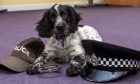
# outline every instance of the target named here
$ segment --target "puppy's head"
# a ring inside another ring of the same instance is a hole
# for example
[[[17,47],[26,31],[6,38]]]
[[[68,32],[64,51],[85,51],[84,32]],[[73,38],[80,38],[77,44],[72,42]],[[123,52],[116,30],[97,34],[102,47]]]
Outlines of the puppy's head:
[[[64,5],[58,5],[56,4],[53,6],[44,13],[43,17],[39,22],[36,29],[37,29],[38,32],[40,37],[48,38],[52,36],[53,36],[57,39],[61,39],[66,37],[67,36],[71,33],[75,33],[77,31],[78,25],[78,24],[81,19],[80,15],[70,6]]]

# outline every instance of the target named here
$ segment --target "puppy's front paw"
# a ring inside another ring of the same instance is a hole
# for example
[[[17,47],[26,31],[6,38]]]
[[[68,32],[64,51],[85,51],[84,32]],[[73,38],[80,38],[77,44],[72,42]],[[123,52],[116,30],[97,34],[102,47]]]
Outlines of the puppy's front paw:
[[[39,73],[37,67],[35,67],[35,66],[31,64],[31,66],[30,64],[27,68],[27,71],[26,71],[28,75],[34,75]]]
[[[66,71],[66,75],[70,77],[78,76],[80,74],[81,70],[80,68],[71,66],[69,67],[68,67]]]

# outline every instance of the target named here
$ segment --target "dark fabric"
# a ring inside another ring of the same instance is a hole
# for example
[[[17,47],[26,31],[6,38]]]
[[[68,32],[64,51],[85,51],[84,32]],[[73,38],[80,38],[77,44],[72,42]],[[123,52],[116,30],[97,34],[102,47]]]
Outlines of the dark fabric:
[[[84,40],[83,39],[82,44],[84,48],[87,53],[87,54],[92,55],[94,52],[96,56],[99,57],[114,58],[118,58],[131,59],[140,60],[140,51],[136,51],[136,50],[120,46],[108,43],[102,42],[91,40]]]
[[[116,80],[122,78],[126,77],[129,74],[133,72],[137,72],[140,66],[140,51],[136,51],[136,50],[124,47],[123,47],[116,45],[108,43],[102,42],[91,40],[83,40],[82,42],[82,46],[83,46],[85,51],[86,51],[87,56],[90,56],[90,59],[88,60],[94,60],[94,58],[92,58],[92,54],[93,54],[98,58],[104,58],[100,60],[97,59],[97,62],[96,66],[93,65],[96,65],[92,63],[92,61],[88,61],[87,65],[84,68],[81,74],[81,77],[86,80],[94,82],[108,82]],[[114,75],[112,74],[111,76],[111,73],[117,73],[117,71],[121,72],[121,75],[116,76]],[[98,76],[104,76],[105,74],[109,76],[107,77],[110,77],[110,79],[106,78],[103,79],[102,77],[98,78],[100,77]],[[130,62],[130,60],[136,61],[133,67],[132,65],[134,62]],[[109,74],[107,71],[110,71],[110,75]],[[123,60],[123,61],[118,60],[120,59]],[[119,64],[118,63],[117,65],[118,61],[120,61]],[[128,59],[126,62],[125,59]],[[105,71],[104,73],[101,71]],[[116,60],[111,60],[113,59],[115,59]],[[102,62],[102,63],[100,62],[101,60]],[[114,76],[116,77],[114,78],[113,78]],[[109,58],[110,60],[108,60]],[[111,64],[112,63],[114,64]]]
[[[96,60],[98,61],[97,64],[99,66],[95,66],[92,63],[92,62],[87,63],[94,66],[94,68],[93,66],[93,70],[95,68],[103,70],[111,70],[109,71],[113,70],[111,71],[116,70],[132,70],[139,69],[140,61],[140,51],[136,51],[136,50],[120,46],[108,43],[102,42],[91,40],[83,40],[82,43],[83,46],[86,52],[86,53],[88,56],[92,56],[92,54],[96,54],[95,55],[98,59],[99,57],[102,58],[106,58],[106,59]],[[132,61],[138,61],[133,64],[135,65],[133,66],[131,66],[133,63]],[[118,62],[119,61],[120,64],[121,65],[116,66]],[[117,59],[118,61],[116,61],[113,59]],[[119,60],[122,59],[124,61],[121,61]],[[111,58],[111,60],[107,60],[110,58]],[[104,62],[100,64],[101,61]],[[125,59],[128,59],[126,62]],[[92,59],[92,57],[89,58]],[[113,64],[113,65],[111,64],[112,62]],[[103,65],[107,64],[106,65],[106,66]]]

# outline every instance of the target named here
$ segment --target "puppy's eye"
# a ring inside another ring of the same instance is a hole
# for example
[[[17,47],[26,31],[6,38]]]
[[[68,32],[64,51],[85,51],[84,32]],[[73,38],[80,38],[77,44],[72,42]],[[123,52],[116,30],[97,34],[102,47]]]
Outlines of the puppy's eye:
[[[63,13],[60,15],[64,18],[67,18],[68,14],[67,13]]]

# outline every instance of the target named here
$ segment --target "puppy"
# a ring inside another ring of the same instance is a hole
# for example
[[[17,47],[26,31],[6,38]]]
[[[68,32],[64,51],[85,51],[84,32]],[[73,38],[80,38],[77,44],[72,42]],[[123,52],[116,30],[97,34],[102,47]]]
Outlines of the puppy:
[[[70,65],[66,71],[66,75],[69,76],[75,76],[79,74],[84,66],[86,65],[85,52],[81,44],[81,40],[88,39],[93,40],[102,41],[101,37],[95,29],[89,26],[83,25],[84,26],[79,26],[79,22],[81,19],[80,15],[75,11],[73,7],[66,5],[62,5],[56,4],[54,5],[44,13],[43,17],[39,22],[36,28],[40,37],[45,38],[49,38],[45,48],[42,54],[38,57],[33,65],[29,65],[31,66],[27,69],[28,74],[34,74],[38,73],[38,69],[41,67],[46,65],[48,61],[56,59],[59,63],[65,61],[69,62],[70,64]]]

